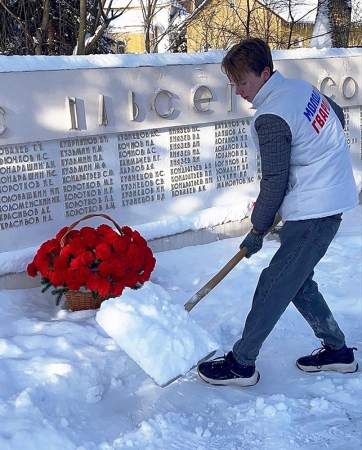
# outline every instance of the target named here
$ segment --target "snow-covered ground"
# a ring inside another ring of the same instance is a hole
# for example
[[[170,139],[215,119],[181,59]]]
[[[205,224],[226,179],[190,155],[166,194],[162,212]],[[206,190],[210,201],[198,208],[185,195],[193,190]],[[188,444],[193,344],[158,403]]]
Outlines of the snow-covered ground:
[[[52,294],[40,294],[40,289],[0,291],[0,450],[108,450],[133,448],[139,450],[290,450],[298,449],[361,450],[362,381],[361,370],[353,374],[323,373],[310,374],[299,371],[295,365],[295,359],[321,346],[293,305],[289,307],[263,346],[257,364],[262,379],[256,386],[247,388],[213,387],[199,380],[195,369],[165,388],[159,387],[124,353],[98,324],[95,311],[72,312],[55,306]],[[344,214],[342,225],[326,256],[316,268],[316,278],[337,320],[347,336],[347,344],[359,348],[355,355],[361,364],[362,337],[361,276],[362,242],[361,232],[362,208],[360,204],[353,210]],[[261,251],[249,260],[243,259],[233,271],[189,313],[195,322],[210,334],[220,347],[219,355],[228,351],[242,330],[259,274],[277,249],[279,241],[269,238]],[[156,254],[157,264],[147,288],[130,292],[145,295],[162,291],[169,296],[174,304],[182,306],[236,253],[241,238]],[[7,261],[12,264],[10,252]]]
[[[251,388],[214,387],[201,382],[194,369],[165,388],[160,387],[113,341],[96,320],[97,311],[71,312],[56,305],[50,293],[43,294],[36,288],[27,290],[0,290],[0,450],[111,450],[133,448],[137,450],[290,450],[299,449],[360,450],[362,446],[361,427],[362,406],[361,371],[346,375],[335,373],[306,374],[296,369],[295,360],[321,346],[293,306],[289,307],[263,346],[257,364],[262,380]],[[347,338],[347,345],[360,348],[356,355],[361,367],[362,335],[361,277],[362,253],[362,205],[345,214],[341,228],[325,257],[317,267],[316,278]],[[158,301],[166,307],[166,316],[171,310],[180,315],[183,305],[237,253],[241,238],[156,254],[157,263],[150,282],[140,291],[129,291],[120,299],[140,303],[157,308]],[[278,247],[278,240],[269,238],[261,251],[249,260],[245,259],[191,311],[190,316],[199,327],[207,332],[220,348],[217,355],[228,352],[241,333],[259,275]],[[219,62],[224,52],[217,51],[206,54],[172,55],[131,55],[95,55],[83,57],[0,57],[0,72],[34,71],[42,65],[43,70],[66,70],[70,68],[157,65],[200,61]],[[138,229],[147,239],[183,231],[222,222],[220,216],[237,221],[236,211],[211,208],[200,216],[178,217],[169,222],[144,225]],[[36,251],[36,247],[0,254],[0,275],[24,270]],[[275,59],[336,56],[361,54],[361,49],[298,49],[291,52],[274,52]],[[129,351],[137,344],[134,333],[129,333]],[[168,317],[169,333],[176,333],[177,325]],[[147,359],[147,342],[142,342],[142,357]],[[170,364],[177,358],[176,352],[169,352]],[[158,342],[160,353],[164,353],[163,342]],[[356,180],[361,190],[361,179],[359,171]],[[145,337],[150,330],[144,329]]]

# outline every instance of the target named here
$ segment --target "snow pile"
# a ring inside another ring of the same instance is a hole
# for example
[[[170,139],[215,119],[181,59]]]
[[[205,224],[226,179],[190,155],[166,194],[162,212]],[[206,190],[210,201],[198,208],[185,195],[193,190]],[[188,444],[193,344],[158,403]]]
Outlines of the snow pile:
[[[216,352],[218,346],[212,339],[188,314],[182,306],[172,303],[170,295],[161,287],[148,282],[139,290],[126,289],[121,296],[104,302],[96,316],[96,321],[108,334],[158,385],[163,386],[185,374],[199,362],[207,356]]]
[[[261,376],[259,384],[249,388],[221,387],[208,385],[200,380],[195,369],[164,388],[159,387],[115,342],[98,324],[95,310],[74,312],[55,306],[54,298],[49,292],[42,294],[39,288],[24,290],[0,290],[0,450],[166,450],[306,450],[327,449],[360,450],[362,445],[361,414],[362,370],[351,374],[329,373],[304,373],[297,369],[295,360],[321,346],[311,329],[294,307],[290,305],[262,347],[256,364]],[[344,214],[341,227],[325,256],[315,269],[315,278],[335,317],[346,335],[347,345],[357,347],[356,358],[361,368],[362,332],[361,327],[362,269],[362,204]],[[150,305],[157,301],[179,305],[174,315],[184,315],[183,306],[237,251],[242,237],[157,254],[157,264],[150,281],[140,290],[127,293],[127,303],[136,299],[143,304],[150,298]],[[220,348],[218,355],[228,352],[241,334],[260,272],[269,262],[279,245],[274,236],[268,236],[260,252],[248,260],[244,258],[189,314],[200,328],[207,331]],[[12,253],[8,253],[9,264],[13,264]],[[131,334],[128,345],[132,347]]]

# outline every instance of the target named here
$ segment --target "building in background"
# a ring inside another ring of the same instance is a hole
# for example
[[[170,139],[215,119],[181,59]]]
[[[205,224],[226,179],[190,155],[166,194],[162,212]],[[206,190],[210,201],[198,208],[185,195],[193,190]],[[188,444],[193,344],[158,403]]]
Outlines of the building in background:
[[[169,50],[174,30],[180,25],[188,15],[184,7],[179,3],[173,0],[114,0],[112,3],[112,9],[117,10],[124,9],[124,13],[112,22],[108,31],[109,36],[116,41],[115,53],[163,53]]]
[[[258,1],[251,2],[247,0],[237,0],[220,2],[219,0],[204,0],[190,15],[182,26],[186,29],[187,43],[187,49],[194,52],[205,51],[212,49],[228,49],[234,44],[245,38],[250,36],[263,38],[273,48],[282,48],[288,37],[289,30],[287,21],[281,17],[278,13],[263,3]]]
[[[115,10],[123,9],[124,13],[110,24],[108,34],[117,42],[114,50],[118,53],[202,52],[212,49],[228,49],[235,43],[250,36],[263,38],[274,49],[290,49],[310,46],[316,19],[318,0],[305,0],[301,2],[294,0],[231,0],[178,0],[113,0],[111,7]],[[349,46],[362,46],[362,27],[357,8],[353,12]]]

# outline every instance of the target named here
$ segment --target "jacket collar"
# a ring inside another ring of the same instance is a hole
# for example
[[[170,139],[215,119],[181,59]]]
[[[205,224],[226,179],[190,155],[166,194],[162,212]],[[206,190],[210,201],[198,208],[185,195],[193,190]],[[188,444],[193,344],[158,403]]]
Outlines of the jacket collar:
[[[252,103],[254,108],[257,109],[265,102],[267,98],[273,90],[279,86],[285,79],[281,73],[276,70],[264,85],[263,85],[254,98]]]

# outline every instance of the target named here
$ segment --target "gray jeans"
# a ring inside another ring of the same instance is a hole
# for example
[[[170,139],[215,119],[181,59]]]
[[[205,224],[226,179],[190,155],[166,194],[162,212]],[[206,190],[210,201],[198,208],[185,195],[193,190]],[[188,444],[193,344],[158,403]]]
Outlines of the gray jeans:
[[[247,317],[241,339],[234,344],[233,353],[237,361],[246,365],[254,364],[263,343],[274,327],[288,305],[292,302],[309,324],[318,338],[335,349],[341,348],[345,342],[345,338],[322,295],[319,291],[317,283],[313,280],[314,268],[324,255],[338,230],[342,219],[342,213],[322,218],[297,221],[289,221],[284,224],[280,232],[281,245],[270,262],[269,266],[262,271],[254,296],[251,309]]]

